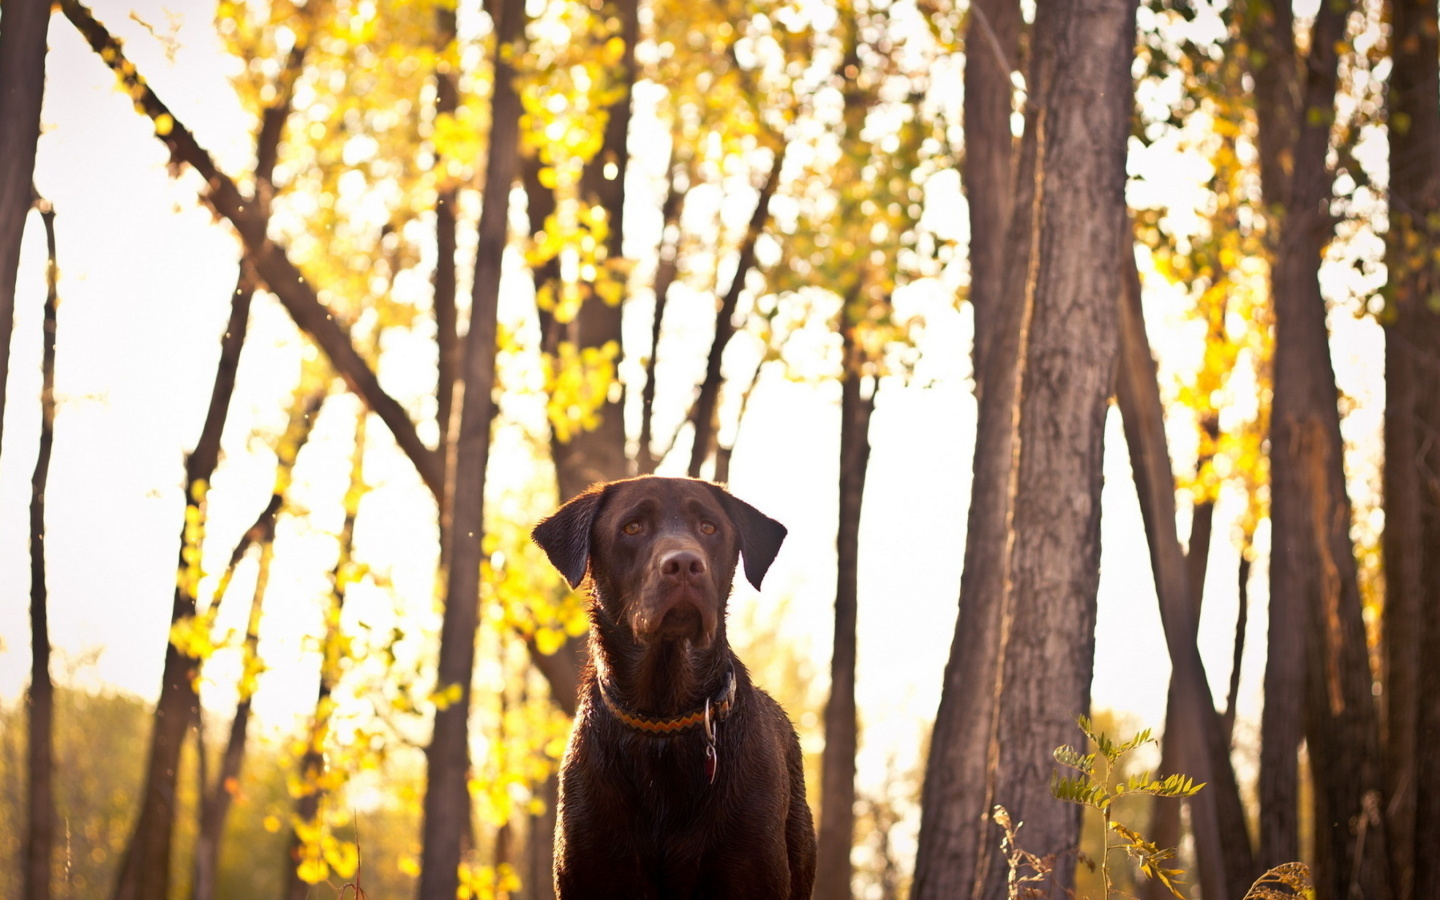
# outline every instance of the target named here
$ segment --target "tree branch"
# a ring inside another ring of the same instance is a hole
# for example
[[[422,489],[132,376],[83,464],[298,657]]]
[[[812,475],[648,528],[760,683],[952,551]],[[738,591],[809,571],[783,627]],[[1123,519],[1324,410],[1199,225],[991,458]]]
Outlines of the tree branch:
[[[165,144],[175,165],[192,167],[207,184],[200,199],[235,227],[252,268],[286,309],[297,326],[322,350],[343,380],[389,428],[401,450],[410,458],[427,487],[438,499],[443,493],[443,478],[438,454],[424,445],[404,408],[382,388],[376,375],[360,355],[337,318],[289,258],[284,247],[268,238],[263,206],[242,194],[234,181],[217,167],[213,159],[154,93],[123,54],[119,43],[79,0],[60,0],[61,9],[98,55],[115,71],[140,110],[153,121],[157,138]]]

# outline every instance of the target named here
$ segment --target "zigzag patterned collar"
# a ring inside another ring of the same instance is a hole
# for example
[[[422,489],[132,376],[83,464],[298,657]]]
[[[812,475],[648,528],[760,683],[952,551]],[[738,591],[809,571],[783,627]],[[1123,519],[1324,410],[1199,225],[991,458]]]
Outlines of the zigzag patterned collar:
[[[654,735],[667,736],[698,726],[703,726],[709,743],[713,746],[715,738],[714,725],[724,720],[733,707],[735,695],[735,674],[733,668],[727,670],[724,686],[713,698],[708,698],[702,707],[679,716],[661,719],[644,716],[626,709],[614,699],[605,678],[597,678],[600,696],[608,710],[622,723],[635,730]]]

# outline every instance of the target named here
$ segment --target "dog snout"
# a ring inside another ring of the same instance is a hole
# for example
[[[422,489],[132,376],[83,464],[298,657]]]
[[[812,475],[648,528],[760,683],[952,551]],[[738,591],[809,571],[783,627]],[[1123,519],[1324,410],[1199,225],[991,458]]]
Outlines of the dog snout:
[[[661,575],[668,579],[680,581],[695,580],[704,576],[707,571],[707,565],[703,556],[694,550],[679,549],[663,554],[658,561]]]

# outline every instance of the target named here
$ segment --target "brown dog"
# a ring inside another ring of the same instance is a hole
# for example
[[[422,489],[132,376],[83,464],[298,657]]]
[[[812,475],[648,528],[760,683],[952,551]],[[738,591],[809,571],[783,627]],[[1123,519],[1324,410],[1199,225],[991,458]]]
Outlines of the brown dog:
[[[797,735],[779,704],[754,685],[725,640],[725,610],[739,556],[748,580],[758,588],[785,537],[786,528],[715,485],[691,479],[643,477],[592,487],[535,527],[533,537],[572,586],[591,575],[591,663],[582,677],[578,714],[561,771],[555,854],[555,886],[560,900],[583,898],[749,898],[809,899],[814,878],[816,846]]]

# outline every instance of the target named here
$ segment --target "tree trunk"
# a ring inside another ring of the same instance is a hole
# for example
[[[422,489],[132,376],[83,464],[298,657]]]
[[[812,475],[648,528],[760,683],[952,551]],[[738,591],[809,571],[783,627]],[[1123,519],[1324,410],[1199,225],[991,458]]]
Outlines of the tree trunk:
[[[437,453],[444,490],[439,500],[440,550],[447,553],[450,518],[449,500],[453,495],[453,400],[461,363],[456,300],[456,209],[458,201],[458,185],[442,175],[435,204],[437,261],[433,281],[433,307],[436,325],[437,367],[436,397]],[[451,60],[456,34],[456,13],[454,9],[436,5],[436,42],[438,57],[435,74],[435,113],[437,117],[455,112],[459,103],[458,74],[453,70]],[[444,161],[436,159],[437,171]],[[442,568],[449,561],[441,558]]]
[[[861,352],[853,340],[853,324],[842,311],[845,368],[842,378],[838,531],[837,536],[837,584],[831,666],[831,688],[824,712],[825,744],[821,764],[817,862],[814,900],[848,900],[851,896],[851,854],[855,816],[855,757],[858,741],[855,699],[856,632],[859,529],[870,448],[868,434],[875,398],[862,396]]]
[[[364,490],[363,467],[367,412],[362,409],[356,423],[350,481],[345,502],[345,516],[338,538],[339,554],[331,575],[332,588],[329,608],[326,612],[316,704],[311,719],[304,752],[299,762],[300,794],[295,798],[295,821],[315,829],[320,823],[321,807],[326,791],[321,782],[325,772],[325,741],[329,733],[333,692],[342,674],[341,664],[345,639],[340,627],[347,591],[349,572],[353,566],[354,530],[359,498]],[[307,852],[315,852],[319,848],[305,847],[298,828],[291,831],[287,864],[285,897],[289,900],[306,900],[315,887],[300,877],[300,866]]]
[[[57,287],[58,273],[53,209],[46,204],[41,209],[48,247],[47,294],[43,313],[41,427],[37,457],[32,478],[30,521],[32,667],[27,699],[29,748],[28,825],[24,840],[24,867],[26,900],[48,900],[51,894],[51,860],[53,853],[55,812],[53,786],[53,744],[54,692],[49,667],[50,651],[45,543],[45,495],[53,443],[54,413],[54,370],[58,296]]]
[[[1262,726],[1262,783],[1266,764],[1293,769],[1297,718],[1302,722],[1311,766],[1316,827],[1315,884],[1321,900],[1359,895],[1375,900],[1391,897],[1381,792],[1378,728],[1350,527],[1352,515],[1346,491],[1337,399],[1318,273],[1323,247],[1333,229],[1329,218],[1330,180],[1326,165],[1337,78],[1336,46],[1343,38],[1348,6],[1324,2],[1316,16],[1293,146],[1288,154],[1291,172],[1284,205],[1274,206],[1269,182],[1264,185],[1267,203],[1277,211],[1271,281],[1276,314],[1273,401],[1270,446],[1272,486],[1271,620],[1265,691],[1267,720],[1277,715],[1286,725],[1278,735]],[[1270,792],[1268,802],[1292,805],[1295,797]],[[1273,121],[1263,108],[1259,122],[1263,134]],[[1265,865],[1286,861],[1266,857]]]
[[[667,195],[662,207],[662,222],[661,241],[657,252],[658,262],[653,286],[654,306],[651,329],[650,350],[645,363],[645,381],[642,388],[641,415],[636,461],[638,474],[653,474],[661,461],[655,454],[651,445],[653,438],[653,419],[658,353],[664,314],[668,301],[669,290],[677,276],[681,244],[679,224],[690,180],[672,160]]]
[[[1383,555],[1386,586],[1383,624],[1387,818],[1391,866],[1397,900],[1440,895],[1440,867],[1432,850],[1440,844],[1440,769],[1428,748],[1440,733],[1440,682],[1433,673],[1440,643],[1440,521],[1440,451],[1440,409],[1433,386],[1440,382],[1440,312],[1432,300],[1440,286],[1433,259],[1440,250],[1440,229],[1434,219],[1440,212],[1440,88],[1437,10],[1434,2],[1391,0],[1393,70],[1387,95],[1390,144],[1390,229],[1387,262],[1392,305],[1387,315]]]
[[[519,172],[518,142],[521,107],[507,53],[523,35],[524,9],[520,0],[496,0],[488,7],[495,23],[495,55],[488,159],[469,327],[465,343],[459,432],[457,439],[450,561],[437,669],[437,694],[455,688],[460,696],[437,710],[430,748],[424,809],[422,865],[418,896],[422,900],[452,900],[457,891],[462,839],[471,816],[468,788],[468,718],[478,616],[479,584],[484,529],[483,508],[493,406],[497,333],[497,311],[502,259],[508,240],[507,224],[510,190]]]
[[[988,824],[991,798],[988,756],[993,743],[993,713],[998,677],[1000,604],[1008,513],[1020,305],[1001,293],[1006,278],[1027,271],[1034,180],[1012,176],[1011,75],[1019,51],[1020,9],[1016,0],[975,0],[967,29],[964,122],[966,142],[963,176],[970,214],[971,304],[975,320],[973,361],[978,407],[977,432],[958,616],[933,732],[922,791],[921,823],[912,896],[916,900],[941,900],[971,896],[983,863],[993,860],[997,849]],[[1033,176],[1034,138],[1026,140],[1020,171]],[[1026,208],[1023,215],[1010,214],[1016,187]],[[1034,115],[1027,115],[1027,136],[1034,127]]]
[[[1080,739],[1074,717],[1088,710],[1094,643],[1104,429],[1117,352],[1117,304],[1123,284],[1115,261],[1129,244],[1124,191],[1126,150],[1133,94],[1129,68],[1134,49],[1136,3],[1125,0],[1100,4],[1050,3],[1037,6],[1030,87],[1037,109],[1033,141],[1037,147],[1034,196],[1032,240],[1029,278],[1006,289],[1022,288],[1021,352],[1015,456],[1009,488],[1013,501],[1001,622],[1001,674],[996,733],[994,802],[1024,824],[1027,848],[1042,854],[1057,853],[1054,880],[1063,887],[1071,885],[1079,841],[1080,807],[1056,802],[1049,792],[1052,750]],[[989,900],[1007,897],[1007,872],[992,864],[985,875],[981,896]]]
[[[1198,860],[1198,881],[1207,897],[1243,897],[1255,876],[1244,808],[1229,757],[1229,742],[1215,707],[1197,642],[1200,587],[1204,571],[1192,556],[1209,548],[1205,514],[1198,515],[1200,541],[1193,543],[1191,560],[1183,556],[1176,531],[1175,486],[1165,436],[1163,412],[1155,365],[1145,333],[1138,275],[1131,246],[1122,248],[1123,290],[1119,302],[1121,362],[1117,377],[1117,394],[1150,551],[1162,621],[1173,668],[1164,746],[1173,754],[1171,765],[1209,788],[1187,800]],[[1164,847],[1178,846],[1178,832]]]
[[[3,427],[10,341],[13,328],[15,294],[20,252],[26,218],[34,200],[33,175],[45,77],[46,38],[51,12],[51,0],[7,0],[0,24],[0,435]]]
[[[636,79],[635,47],[639,34],[638,0],[614,0],[613,11],[621,23],[620,37],[626,44],[622,61],[624,92],[610,108],[601,150],[582,173],[580,189],[586,201],[602,206],[608,213],[607,259],[619,260],[623,255],[625,183],[628,165],[628,139],[633,85]],[[611,393],[598,412],[599,424],[594,430],[577,430],[566,443],[552,439],[552,455],[556,466],[560,501],[566,501],[595,482],[617,479],[631,473],[626,450],[623,390]],[[617,372],[624,345],[621,327],[624,301],[613,305],[594,295],[583,303],[574,321],[566,327],[566,339],[579,349],[600,348],[611,342],[622,349],[616,357]],[[572,640],[560,652],[574,653]]]

